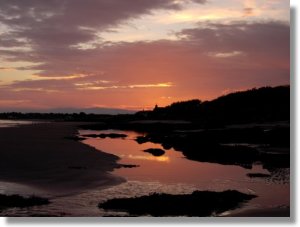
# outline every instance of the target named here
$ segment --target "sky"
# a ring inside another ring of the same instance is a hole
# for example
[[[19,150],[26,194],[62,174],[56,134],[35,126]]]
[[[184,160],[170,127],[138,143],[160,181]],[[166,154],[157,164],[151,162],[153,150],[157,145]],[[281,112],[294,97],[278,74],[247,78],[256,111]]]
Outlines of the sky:
[[[164,106],[176,101],[194,99],[209,100],[228,93],[256,87],[286,85],[290,83],[290,8],[288,0],[114,0],[0,0],[0,108],[20,108],[43,109],[65,107],[87,108],[93,107],[119,108],[132,110],[151,109],[156,105]]]

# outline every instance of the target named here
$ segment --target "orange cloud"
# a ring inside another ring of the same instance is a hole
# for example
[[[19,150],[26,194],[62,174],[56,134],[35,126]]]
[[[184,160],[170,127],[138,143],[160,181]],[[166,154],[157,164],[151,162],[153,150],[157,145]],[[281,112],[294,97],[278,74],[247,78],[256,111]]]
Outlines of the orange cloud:
[[[148,84],[140,84],[126,85],[122,85],[104,86],[94,86],[94,84],[92,83],[80,83],[74,84],[80,88],[77,89],[82,90],[97,90],[116,89],[124,89],[143,88],[164,88],[171,87],[174,85],[170,82],[168,82],[166,83]]]

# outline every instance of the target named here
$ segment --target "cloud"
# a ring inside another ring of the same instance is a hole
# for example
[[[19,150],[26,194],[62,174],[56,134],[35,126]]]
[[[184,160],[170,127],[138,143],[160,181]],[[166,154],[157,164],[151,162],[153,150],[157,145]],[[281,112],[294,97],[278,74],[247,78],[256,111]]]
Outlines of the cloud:
[[[114,0],[110,1],[102,0],[87,0],[83,2],[82,0],[49,0],[45,1],[33,0],[0,0],[0,24],[4,25],[3,32],[0,36],[0,46],[2,57],[9,61],[18,61],[22,60],[47,64],[49,60],[54,63],[56,56],[64,57],[64,62],[72,67],[68,72],[68,65],[64,71],[48,72],[41,66],[33,68],[43,72],[38,75],[55,76],[63,76],[72,74],[73,70],[73,56],[82,52],[73,48],[84,45],[95,45],[102,40],[99,33],[129,22],[130,19],[139,17],[146,14],[151,14],[153,10],[180,10],[188,3],[192,2],[202,4],[207,0],[183,0],[179,1],[169,0],[153,0],[149,1],[139,0]]]
[[[149,1],[139,0],[114,0],[110,1],[102,0],[85,0],[84,3],[80,0],[49,0],[45,1],[33,0],[1,0],[0,5],[0,20],[10,31],[3,35],[0,41],[0,45],[8,44],[11,46],[22,45],[21,39],[26,40],[36,50],[42,50],[45,45],[53,47],[62,47],[67,48],[72,45],[97,39],[96,32],[104,30],[123,23],[127,23],[129,19],[138,17],[145,14],[149,14],[154,10],[158,9],[173,10],[179,10],[188,2],[195,2],[203,4],[205,0],[196,1],[186,0],[181,1],[165,0],[153,0]]]
[[[153,84],[128,84],[120,83],[116,81],[100,80],[92,80],[86,79],[86,75],[82,76],[78,75],[79,76],[73,75],[75,76],[63,77],[56,77],[48,79],[43,78],[43,79],[30,80],[14,81],[13,83],[0,86],[0,88],[9,90],[15,92],[25,91],[48,92],[56,92],[72,90],[96,90],[117,89],[127,89],[150,88],[168,88],[174,86],[172,82],[164,82]]]
[[[208,56],[219,58],[227,58],[241,56],[243,55],[243,52],[239,51],[233,51],[229,52],[212,52],[208,53]]]
[[[10,67],[0,67],[0,71],[9,71],[16,70],[14,68]]]
[[[29,100],[9,100],[5,99],[3,100],[4,99],[0,100],[0,106],[3,105],[14,105],[18,104],[27,103],[31,101]]]
[[[0,22],[5,25],[0,36],[0,48],[8,47],[1,50],[1,57],[12,62],[28,62],[33,64],[25,67],[18,67],[17,70],[34,70],[32,80],[17,80],[0,88],[0,97],[7,100],[14,100],[22,95],[22,99],[31,100],[38,106],[71,106],[84,106],[97,103],[108,106],[150,106],[156,104],[168,104],[168,100],[160,97],[172,97],[173,100],[195,98],[208,99],[218,96],[226,89],[236,90],[241,87],[245,88],[259,86],[285,84],[289,83],[289,24],[276,21],[242,21],[226,23],[201,22],[191,28],[175,32],[177,40],[163,40],[128,42],[109,42],[101,40],[100,33],[127,22],[132,18],[137,18],[157,10],[170,10],[178,12],[191,0],[155,0],[151,1],[137,0],[87,1],[71,0],[51,0],[47,1],[33,0],[0,0]],[[76,48],[80,44],[91,42],[92,48]],[[207,1],[193,1],[202,4]],[[19,50],[26,45],[27,50]]]
[[[171,87],[174,85],[170,82],[165,82],[167,83],[148,84],[140,84],[122,85],[103,86],[98,86],[94,84],[90,83],[78,84],[74,84],[79,87],[77,88],[80,90],[97,90],[116,89],[126,89],[145,88],[166,88]]]
[[[247,7],[243,9],[245,17],[246,16],[252,16],[254,13],[254,8],[248,7]]]
[[[240,74],[242,69],[248,72],[243,73],[248,80],[259,77],[261,81],[267,81],[271,78],[265,74],[264,70],[269,70],[268,74],[276,76],[283,71],[289,72],[289,25],[284,23],[270,22],[250,23],[240,22],[231,24],[223,24],[201,23],[198,28],[188,29],[183,30],[177,34],[182,39],[175,41],[162,40],[150,42],[117,43],[90,50],[64,50],[45,55],[48,59],[44,63],[30,68],[40,70],[40,74],[46,79],[42,81],[24,81],[22,85],[37,83],[48,87],[55,86],[62,87],[66,85],[74,87],[68,79],[80,79],[81,83],[94,83],[94,81],[119,81],[122,85],[135,84],[160,84],[162,79],[178,84],[184,83],[190,77],[201,81],[200,74],[206,75],[210,74],[211,79],[217,76],[221,82],[223,76],[216,71],[220,69],[228,70],[227,74],[233,75]],[[57,77],[57,81],[45,80]],[[20,85],[19,81],[14,86]],[[251,75],[254,71],[256,75]],[[205,75],[203,79],[207,79]]]
[[[290,28],[288,24],[283,22],[275,22],[271,21],[267,22],[240,22],[228,24],[200,23],[200,27],[195,29],[186,29],[177,34],[189,40],[195,42],[199,42],[199,46],[204,47],[212,52],[229,53],[227,52],[238,51],[248,54],[259,55],[268,55],[270,60],[276,55],[283,60],[289,60],[289,30]]]

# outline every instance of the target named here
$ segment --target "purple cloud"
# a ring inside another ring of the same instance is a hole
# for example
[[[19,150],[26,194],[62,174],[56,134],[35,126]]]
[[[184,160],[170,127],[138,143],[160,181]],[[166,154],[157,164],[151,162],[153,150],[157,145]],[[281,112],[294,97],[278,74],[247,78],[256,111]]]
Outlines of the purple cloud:
[[[289,32],[290,28],[287,23],[273,21],[255,22],[248,22],[242,21],[233,23],[221,24],[206,22],[199,23],[197,27],[186,29],[176,33],[178,40],[160,40],[149,42],[134,42],[104,43],[100,44],[93,49],[77,49],[74,45],[99,39],[96,33],[127,22],[130,18],[136,18],[157,9],[180,10],[189,0],[182,1],[160,0],[147,1],[141,0],[89,0],[85,1],[79,0],[51,0],[47,1],[33,0],[0,0],[0,22],[10,29],[4,33],[0,34],[0,48],[6,47],[1,52],[1,57],[9,61],[23,61],[37,63],[33,66],[19,67],[18,70],[37,70],[39,78],[33,80],[17,81],[1,87],[0,96],[7,100],[22,98],[28,100],[33,100],[40,105],[46,103],[52,106],[68,103],[72,106],[99,103],[106,105],[113,103],[116,105],[127,104],[125,97],[134,100],[140,106],[148,96],[155,102],[160,97],[178,97],[185,99],[198,97],[206,99],[221,95],[224,90],[235,90],[257,86],[289,84]],[[64,92],[64,96],[51,95],[47,94],[33,95],[47,90]],[[161,89],[156,92],[154,98],[152,92],[147,93],[147,89]],[[117,89],[89,89],[89,85],[100,88],[107,87]],[[25,46],[30,49],[22,51],[15,49]],[[202,5],[205,1],[193,0]],[[159,86],[166,83],[172,84],[172,86]],[[73,76],[82,74],[87,76],[79,77]],[[107,85],[104,81],[112,82]],[[143,100],[138,99],[143,96]]]
[[[270,22],[262,23],[244,23],[243,22],[228,25],[214,24],[199,25],[200,28],[186,29],[177,34],[183,39],[176,41],[163,40],[150,42],[120,43],[102,47],[98,49],[83,50],[73,49],[54,51],[50,49],[38,54],[38,59],[43,59],[44,63],[30,68],[40,70],[43,76],[60,75],[88,74],[88,77],[78,78],[82,81],[89,82],[100,80],[120,81],[120,83],[160,83],[162,76],[167,81],[174,81],[178,84],[185,84],[186,77],[190,77],[197,81],[205,80],[211,83],[216,80],[227,83],[225,78],[232,77],[238,82],[247,82],[265,84],[277,77],[277,83],[288,83],[289,79],[289,24]],[[50,86],[51,82],[42,80],[45,86]],[[61,83],[70,83],[72,80],[66,80]],[[26,81],[17,83],[26,85]],[[41,83],[33,81],[29,83]],[[59,84],[56,80],[53,84]]]

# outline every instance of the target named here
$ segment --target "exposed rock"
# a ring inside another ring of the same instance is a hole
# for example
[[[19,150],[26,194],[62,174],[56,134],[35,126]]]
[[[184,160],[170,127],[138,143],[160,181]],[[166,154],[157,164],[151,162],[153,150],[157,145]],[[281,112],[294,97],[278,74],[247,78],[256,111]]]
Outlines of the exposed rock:
[[[14,207],[27,207],[39,205],[44,205],[49,204],[49,200],[48,199],[39,197],[33,196],[26,198],[19,195],[6,195],[0,194],[0,210],[1,210]]]
[[[151,154],[154,156],[161,156],[165,154],[165,151],[161,149],[155,148],[150,148],[143,151]]]
[[[155,193],[150,195],[132,198],[123,198],[111,199],[97,206],[106,210],[125,211],[129,213],[129,215],[140,215],[163,216],[210,216],[217,215],[226,211],[237,208],[243,203],[256,197],[255,195],[246,194],[233,190],[222,191],[224,192],[200,191],[195,191],[191,194],[174,195],[166,194],[159,194]]]
[[[272,176],[270,174],[258,173],[248,173],[247,176],[251,178],[267,178]]]
[[[127,164],[120,164],[120,168],[134,168],[139,167],[139,165]]]

